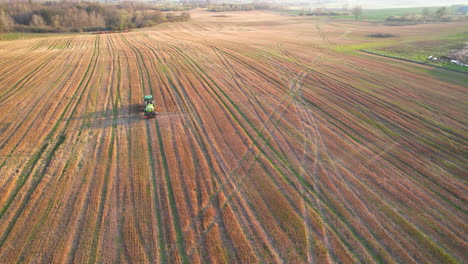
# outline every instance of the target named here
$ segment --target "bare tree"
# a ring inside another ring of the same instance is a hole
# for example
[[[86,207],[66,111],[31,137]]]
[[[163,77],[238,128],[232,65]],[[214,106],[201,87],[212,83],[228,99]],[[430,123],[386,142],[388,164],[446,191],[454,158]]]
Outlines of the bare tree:
[[[353,10],[351,10],[353,15],[355,16],[355,20],[358,20],[359,18],[362,14],[363,10],[362,6],[355,6],[355,7],[351,9]]]
[[[12,18],[6,13],[2,10],[0,10],[0,32],[8,32],[12,30],[14,23]]]
[[[448,9],[446,7],[442,7],[440,8],[435,11],[435,14],[438,20],[440,20],[442,17],[447,15],[448,13]]]
[[[135,27],[150,26],[166,22],[179,21],[187,21],[190,17],[188,14],[172,15],[170,20],[163,11],[155,10],[154,5],[135,2],[127,2],[123,5],[102,5],[95,3],[88,3],[74,4],[64,1],[52,4],[44,3],[36,3],[32,6],[26,2],[10,3],[4,5],[0,4],[0,32],[10,31],[14,29],[21,30],[28,30],[44,32],[79,31],[99,30],[106,29],[121,30]]]
[[[39,15],[34,14],[32,17],[30,24],[33,26],[40,27],[44,25],[44,21],[42,17]]]
[[[427,19],[431,16],[431,13],[429,8],[424,8],[422,11],[423,22],[426,23]]]
[[[98,13],[94,12],[91,12],[89,15],[89,22],[88,26],[91,27],[105,27],[105,21],[102,15]]]

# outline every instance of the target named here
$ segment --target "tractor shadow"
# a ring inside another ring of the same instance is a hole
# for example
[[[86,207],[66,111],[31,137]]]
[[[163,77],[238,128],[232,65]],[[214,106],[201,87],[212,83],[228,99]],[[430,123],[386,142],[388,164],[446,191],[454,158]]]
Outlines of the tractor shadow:
[[[115,108],[109,108],[104,110],[98,111],[89,112],[84,114],[80,116],[76,116],[67,120],[72,121],[76,121],[81,123],[80,129],[95,129],[106,128],[114,126],[119,126],[129,124],[138,123],[146,120],[143,111],[144,108],[142,104],[133,104]]]
[[[119,126],[132,126],[132,129],[143,125],[147,121],[154,121],[154,119],[147,119],[144,115],[144,108],[142,104],[132,104],[116,108],[110,108],[100,111],[89,112],[80,116],[70,118],[69,120],[81,123],[78,129],[102,129]],[[159,112],[156,117],[158,121],[167,122],[174,119],[183,118],[186,114],[171,112]],[[160,111],[165,109],[156,109]]]

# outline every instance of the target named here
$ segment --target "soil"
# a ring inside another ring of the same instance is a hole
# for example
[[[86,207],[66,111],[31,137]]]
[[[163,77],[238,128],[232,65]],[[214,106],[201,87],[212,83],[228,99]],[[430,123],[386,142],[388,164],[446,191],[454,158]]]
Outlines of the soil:
[[[192,11],[190,22],[165,24],[153,28],[124,33],[58,36],[0,43],[0,263],[366,263],[463,263],[468,259],[466,248],[466,135],[466,74],[369,55],[340,52],[339,46],[372,41],[361,37],[376,31],[395,33],[401,38],[451,30],[455,25],[417,25],[396,29],[370,23],[330,21],[320,18],[289,17],[263,12],[232,12],[219,19],[204,11]],[[145,120],[142,110],[143,95],[154,95],[157,117]]]

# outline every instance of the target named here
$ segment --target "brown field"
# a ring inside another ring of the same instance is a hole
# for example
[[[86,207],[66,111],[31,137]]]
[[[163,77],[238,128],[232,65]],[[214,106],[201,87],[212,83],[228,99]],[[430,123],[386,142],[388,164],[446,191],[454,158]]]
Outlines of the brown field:
[[[467,88],[468,78],[466,74],[355,52],[340,52],[343,45],[366,43],[365,35],[376,32],[398,33],[400,38],[419,36],[440,32],[466,30],[466,24],[448,24],[387,27],[373,23],[343,22],[290,17],[258,12],[215,14],[194,11],[191,22],[167,24],[134,32],[115,34],[62,36],[0,42],[0,263],[402,263],[467,263],[467,199],[466,172]],[[151,93],[156,97],[157,119],[142,119],[142,96]]]

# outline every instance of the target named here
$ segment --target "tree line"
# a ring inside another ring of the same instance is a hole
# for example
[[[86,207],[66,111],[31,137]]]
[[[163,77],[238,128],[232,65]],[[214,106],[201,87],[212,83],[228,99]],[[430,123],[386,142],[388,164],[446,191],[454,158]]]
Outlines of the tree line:
[[[220,12],[241,11],[247,11],[260,10],[264,10],[271,9],[272,7],[273,6],[267,3],[262,3],[242,4],[232,4],[224,3],[220,5],[212,5],[210,4],[207,8],[208,11],[213,12]]]
[[[37,32],[71,32],[92,31],[115,30],[122,30],[152,26],[163,23],[168,22],[186,21],[190,19],[190,15],[184,11],[178,15],[173,13],[163,12],[160,8],[150,4],[145,3],[125,2],[118,4],[103,4],[87,2],[50,2],[36,3],[12,2],[0,4],[0,32],[18,31]],[[164,8],[167,10],[171,8]]]
[[[299,16],[335,16],[348,15],[347,8],[348,10],[347,5],[342,9],[346,12],[325,11],[321,8],[317,8],[312,12],[303,12],[299,13]],[[363,12],[363,8],[360,6],[356,6],[351,9],[351,13],[355,18],[357,21]]]
[[[400,16],[391,16],[386,19],[388,21],[393,21],[414,22],[424,22],[422,23],[431,22],[449,22],[464,21],[468,21],[468,16],[464,15],[450,15],[449,9],[446,7],[441,7],[432,12],[429,8],[423,8],[420,14],[407,14]]]

